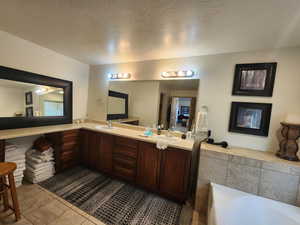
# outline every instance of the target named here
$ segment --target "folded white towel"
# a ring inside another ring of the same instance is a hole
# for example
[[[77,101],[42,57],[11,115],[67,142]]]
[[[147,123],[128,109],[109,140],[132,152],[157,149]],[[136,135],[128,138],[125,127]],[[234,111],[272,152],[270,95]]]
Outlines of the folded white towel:
[[[32,182],[34,180],[40,180],[45,178],[46,179],[50,177],[54,176],[55,171],[54,173],[54,171],[50,171],[46,173],[44,173],[37,175],[33,174],[26,170],[25,172],[25,176],[26,180],[28,180]]]
[[[45,167],[40,169],[32,169],[31,167],[27,167],[26,170],[27,171],[33,174],[39,174],[50,171],[54,171],[54,167],[52,166],[47,166],[49,167]]]
[[[40,152],[36,150],[32,149],[31,149],[26,152],[26,156],[32,156],[30,155],[41,156],[41,157],[46,156],[53,155],[54,150],[52,149],[54,148],[49,148],[49,149],[43,152]]]
[[[17,149],[17,146],[14,144],[7,142],[5,145],[5,150],[8,151]]]
[[[26,167],[29,167],[33,169],[39,169],[44,168],[50,166],[52,166],[53,167],[55,163],[53,161],[47,162],[37,164],[30,162],[32,161],[27,161],[26,163]]]
[[[163,150],[167,148],[169,143],[168,142],[168,141],[161,139],[159,139],[158,141],[157,139],[156,148],[159,149]]]
[[[54,157],[52,148],[47,151],[42,153],[41,153],[37,151],[32,149],[26,152],[26,159],[31,160],[32,160],[33,163],[37,163],[47,162],[55,159],[54,158]]]

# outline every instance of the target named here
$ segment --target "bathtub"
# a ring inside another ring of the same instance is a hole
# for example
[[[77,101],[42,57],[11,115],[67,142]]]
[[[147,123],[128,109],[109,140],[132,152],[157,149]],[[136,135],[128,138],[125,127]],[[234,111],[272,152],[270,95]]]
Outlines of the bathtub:
[[[261,197],[243,192],[217,184],[211,184],[209,197],[208,220],[208,225],[300,225],[300,208],[290,205]]]

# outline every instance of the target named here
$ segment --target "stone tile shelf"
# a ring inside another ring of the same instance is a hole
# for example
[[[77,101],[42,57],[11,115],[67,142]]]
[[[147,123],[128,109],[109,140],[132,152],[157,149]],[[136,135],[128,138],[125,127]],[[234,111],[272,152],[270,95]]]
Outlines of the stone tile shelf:
[[[277,157],[271,152],[263,152],[254,150],[238,148],[233,148],[225,149],[220,147],[202,143],[199,163],[196,208],[200,212],[205,213],[207,208],[208,188],[208,184],[211,182],[224,185],[233,188],[249,193],[276,200],[290,204],[300,206],[300,162],[293,162],[284,160]]]

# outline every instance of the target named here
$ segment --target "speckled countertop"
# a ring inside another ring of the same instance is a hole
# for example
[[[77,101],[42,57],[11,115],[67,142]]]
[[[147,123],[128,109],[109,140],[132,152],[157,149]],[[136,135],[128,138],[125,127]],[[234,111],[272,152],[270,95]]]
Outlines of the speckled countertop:
[[[88,123],[74,124],[57,125],[51,126],[47,126],[27,128],[0,130],[0,140],[10,139],[15,138],[29,136],[51,133],[70,130],[77,129],[86,129],[99,132],[111,134],[113,135],[126,137],[138,140],[152,143],[156,143],[157,139],[155,137],[146,137],[142,136],[143,132],[140,128],[136,129],[132,129],[121,127],[114,126],[114,129],[109,129],[101,128],[101,124],[103,125],[103,123],[100,123],[86,122]],[[169,142],[169,147],[173,147],[191,151],[193,149],[194,141],[190,140],[185,140],[178,138],[174,141]]]

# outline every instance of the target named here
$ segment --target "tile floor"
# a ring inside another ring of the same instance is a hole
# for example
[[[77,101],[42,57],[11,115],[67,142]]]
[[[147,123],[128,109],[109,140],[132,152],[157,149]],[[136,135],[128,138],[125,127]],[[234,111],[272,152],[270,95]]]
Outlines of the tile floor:
[[[25,184],[17,189],[19,202],[21,211],[22,219],[15,223],[15,217],[12,215],[7,217],[2,213],[0,220],[0,224],[30,225],[104,225],[103,223],[79,209],[62,199],[50,192],[35,184]]]
[[[14,215],[6,216],[4,213],[0,214],[0,225],[4,224],[27,225],[105,225],[105,224],[76,207],[69,203],[63,199],[35,184],[25,184],[17,189],[19,202],[20,206],[22,219],[15,223],[15,219]],[[199,222],[199,215],[194,211],[192,225],[206,225]],[[187,225],[192,224],[186,213],[186,216],[184,216],[180,223],[182,225]]]

